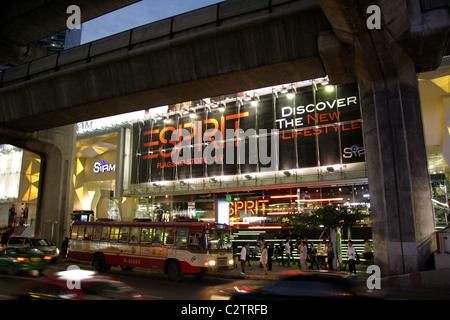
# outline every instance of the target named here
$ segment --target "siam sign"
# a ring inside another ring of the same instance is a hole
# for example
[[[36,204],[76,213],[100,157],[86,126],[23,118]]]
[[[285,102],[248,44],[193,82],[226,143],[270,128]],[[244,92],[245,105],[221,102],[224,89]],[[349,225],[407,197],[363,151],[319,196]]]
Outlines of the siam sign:
[[[135,184],[151,182],[181,180],[196,178],[255,173],[266,171],[281,171],[352,163],[365,161],[359,93],[358,85],[326,86],[320,84],[297,88],[296,93],[272,93],[261,95],[257,104],[236,97],[221,108],[201,108],[190,114],[170,113],[165,121],[148,119],[133,124],[133,149],[131,182]]]

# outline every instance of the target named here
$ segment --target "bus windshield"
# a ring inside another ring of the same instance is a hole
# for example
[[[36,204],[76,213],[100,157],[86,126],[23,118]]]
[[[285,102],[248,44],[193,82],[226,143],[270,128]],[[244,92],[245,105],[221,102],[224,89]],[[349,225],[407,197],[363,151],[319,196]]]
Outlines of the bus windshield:
[[[231,249],[232,245],[231,246],[230,232],[226,230],[205,230],[205,249],[208,250],[226,250]]]

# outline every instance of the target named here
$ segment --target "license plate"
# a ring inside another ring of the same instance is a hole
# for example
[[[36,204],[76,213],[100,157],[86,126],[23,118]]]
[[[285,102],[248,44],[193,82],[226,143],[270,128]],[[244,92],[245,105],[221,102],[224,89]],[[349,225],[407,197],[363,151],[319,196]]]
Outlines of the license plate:
[[[33,262],[38,262],[42,260],[39,258],[31,258],[30,260]]]

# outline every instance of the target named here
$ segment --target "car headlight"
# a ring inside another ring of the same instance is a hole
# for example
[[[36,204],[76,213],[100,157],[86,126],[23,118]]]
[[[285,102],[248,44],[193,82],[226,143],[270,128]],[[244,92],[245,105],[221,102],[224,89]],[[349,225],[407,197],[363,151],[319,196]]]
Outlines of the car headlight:
[[[56,254],[59,255],[60,253],[60,251],[57,247],[56,249]]]

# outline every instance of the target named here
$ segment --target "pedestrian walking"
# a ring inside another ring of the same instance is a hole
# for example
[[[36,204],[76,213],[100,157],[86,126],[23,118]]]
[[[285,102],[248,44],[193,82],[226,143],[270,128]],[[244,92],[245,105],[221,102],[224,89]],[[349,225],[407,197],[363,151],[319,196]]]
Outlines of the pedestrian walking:
[[[290,267],[291,254],[290,239],[288,238],[285,243],[285,249],[287,262],[287,266]],[[283,264],[284,266],[284,263]]]
[[[373,257],[373,250],[368,239],[365,240],[363,256],[367,263],[370,264]]]
[[[260,261],[264,269],[264,273],[262,274],[268,274],[267,267],[268,257],[268,253],[267,246],[264,244],[263,243],[261,250],[261,254]]]
[[[272,269],[272,258],[274,253],[274,249],[272,244],[268,242],[267,244],[268,258],[267,266],[269,271],[273,270]]]
[[[276,251],[277,257],[277,261],[280,265],[280,261],[283,266],[284,264],[284,259],[283,254],[284,246],[284,242],[281,242],[281,244],[279,244]]]
[[[309,251],[311,267],[309,268],[314,269],[314,266],[317,266],[317,269],[320,270],[320,269],[317,256],[317,250],[314,245],[312,242],[310,245],[310,251]]]
[[[245,275],[245,263],[247,255],[246,252],[246,246],[243,246],[240,253],[241,270],[241,274],[244,275]]]
[[[248,266],[251,267],[250,260],[250,251],[249,242],[247,242],[245,246],[246,250],[246,259],[248,263]]]
[[[334,270],[333,264],[334,256],[335,258],[334,252],[333,245],[332,247],[332,242],[329,242],[328,245],[327,253],[328,265],[330,271]]]
[[[68,237],[65,237],[65,239],[62,244],[62,256],[65,258],[67,258],[68,249],[69,245],[69,241]]]
[[[352,273],[356,274],[357,271],[356,270],[355,262],[356,256],[356,251],[351,241],[349,241],[348,244],[348,248],[347,252],[349,268],[349,272]]]
[[[298,253],[300,258],[300,268],[302,271],[306,271],[306,267],[307,251],[307,247],[304,241],[301,241],[301,243],[298,249]]]

